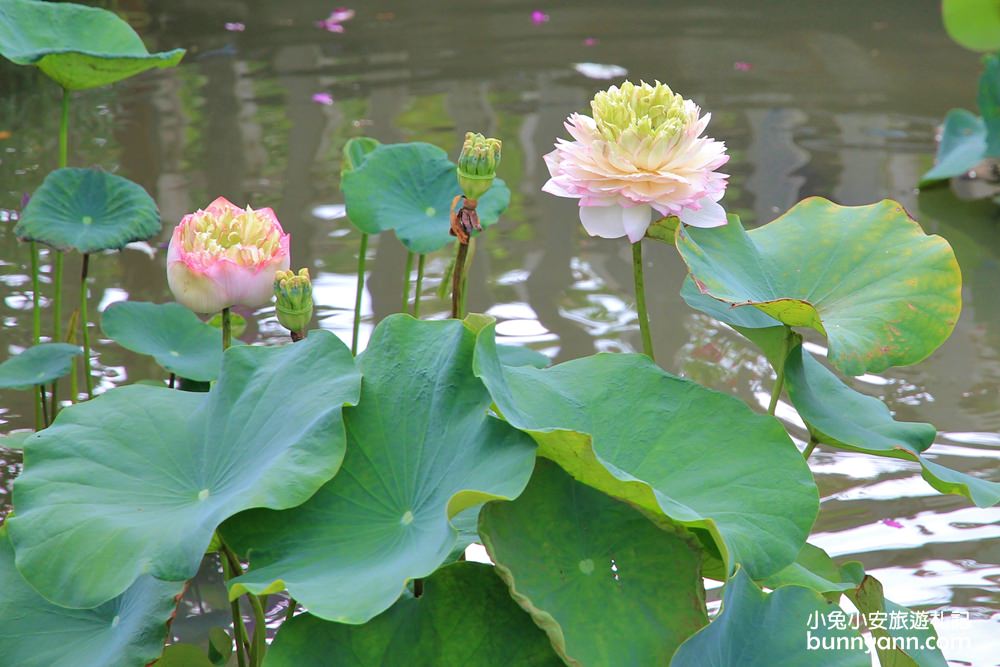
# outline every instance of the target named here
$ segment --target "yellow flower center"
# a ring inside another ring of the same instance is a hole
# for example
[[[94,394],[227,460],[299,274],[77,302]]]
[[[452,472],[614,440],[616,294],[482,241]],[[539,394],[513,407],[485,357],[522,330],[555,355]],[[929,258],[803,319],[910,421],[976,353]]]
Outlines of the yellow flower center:
[[[271,258],[280,247],[281,233],[277,227],[249,207],[237,214],[227,210],[217,215],[207,211],[202,211],[187,225],[182,229],[181,241],[184,252],[198,254],[216,259],[225,258],[242,265],[256,265]]]
[[[593,115],[598,131],[608,142],[618,142],[626,132],[640,138],[655,136],[662,139],[674,138],[685,129],[689,121],[689,116],[685,109],[685,99],[680,95],[675,93],[666,85],[659,82],[652,86],[644,82],[637,86],[626,80],[620,87],[613,86],[608,90],[597,93],[591,104]]]

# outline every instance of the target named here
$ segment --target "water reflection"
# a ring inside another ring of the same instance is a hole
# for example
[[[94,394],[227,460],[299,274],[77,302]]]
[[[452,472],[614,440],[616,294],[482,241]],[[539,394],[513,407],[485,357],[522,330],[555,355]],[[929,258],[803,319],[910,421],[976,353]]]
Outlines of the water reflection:
[[[469,307],[495,315],[504,341],[530,345],[561,361],[601,351],[634,351],[639,345],[626,246],[583,236],[573,202],[540,194],[547,173],[542,162],[569,112],[584,110],[594,91],[604,86],[573,69],[580,62],[615,64],[637,79],[662,79],[713,112],[712,132],[730,146],[732,183],[724,203],[749,224],[763,224],[804,196],[822,195],[849,205],[896,197],[930,230],[951,241],[963,270],[965,308],[952,339],[922,365],[858,379],[853,386],[886,401],[899,419],[932,422],[943,432],[937,452],[946,466],[1000,480],[996,433],[1000,428],[1000,209],[988,202],[961,202],[946,187],[915,196],[913,185],[931,161],[933,127],[951,106],[971,106],[979,69],[975,56],[951,44],[941,29],[936,5],[902,0],[873,3],[778,2],[625,2],[611,6],[587,0],[545,10],[551,20],[534,25],[525,5],[508,0],[460,5],[449,0],[363,4],[341,35],[319,30],[312,24],[329,14],[330,4],[316,0],[284,3],[249,0],[220,4],[185,0],[129,3],[134,21],[154,48],[189,48],[183,67],[74,96],[70,153],[72,165],[99,165],[138,181],[154,196],[168,225],[217,196],[274,208],[292,237],[293,264],[311,268],[318,304],[315,323],[349,341],[358,237],[345,220],[339,190],[340,151],[348,138],[365,133],[384,141],[430,140],[454,154],[467,128],[504,138],[502,173],[513,194],[511,210],[478,247],[470,279]],[[950,627],[976,636],[975,647],[953,656],[980,665],[1000,654],[995,642],[1000,552],[997,511],[968,510],[965,501],[933,494],[911,463],[819,450],[811,459],[825,497],[817,541],[842,558],[862,555],[900,603],[975,611],[970,628]],[[0,129],[12,132],[0,145],[0,280],[5,286],[0,344],[10,355],[29,344],[27,250],[11,235],[12,213],[56,163],[57,92],[33,70],[0,64]],[[654,342],[661,365],[759,405],[766,404],[771,381],[768,364],[729,329],[687,308],[677,294],[685,271],[674,250],[664,245],[645,252]],[[157,241],[93,261],[92,311],[124,298],[161,302],[169,300],[162,266],[167,229]],[[405,251],[389,234],[370,243],[362,344],[376,321],[398,310]],[[152,361],[107,344],[94,329],[101,388],[164,375]],[[435,295],[449,258],[441,253],[429,257],[421,304],[424,317],[446,317],[448,303]],[[31,425],[29,395],[4,391],[0,413],[4,431]],[[247,340],[284,340],[271,308],[247,315]],[[224,603],[217,599],[176,623],[175,632],[198,639]],[[19,458],[0,449],[0,505],[5,499]],[[779,412],[799,439],[805,435],[787,404]],[[69,280],[63,303],[75,303],[77,287]],[[200,579],[205,597],[214,589],[210,572]],[[312,101],[318,91],[333,96],[329,107]],[[68,258],[66,275],[77,275],[79,259]],[[226,22],[244,22],[244,32],[226,32]],[[883,517],[899,520],[903,530],[882,524]]]

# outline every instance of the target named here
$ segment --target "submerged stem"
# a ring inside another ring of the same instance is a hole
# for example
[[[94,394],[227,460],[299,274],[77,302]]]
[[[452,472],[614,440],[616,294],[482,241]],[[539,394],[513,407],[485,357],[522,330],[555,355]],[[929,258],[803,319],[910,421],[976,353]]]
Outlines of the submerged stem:
[[[231,346],[231,312],[229,307],[227,307],[222,310],[222,345],[224,351]]]
[[[87,281],[89,262],[89,254],[84,253],[82,261],[81,276],[80,299],[80,318],[84,353],[83,358],[85,385],[89,399],[93,397],[93,391],[91,373],[90,349],[88,323],[87,302],[88,292],[87,285]]]
[[[451,317],[460,319],[463,315],[463,292],[464,282],[463,278],[468,250],[468,243],[459,240],[458,245],[455,264],[452,277],[452,304]]]
[[[419,318],[419,310],[421,298],[422,286],[424,275],[426,255],[422,253],[418,255],[418,263],[414,302],[412,313],[414,318]]]
[[[410,284],[410,277],[412,272],[413,258],[413,251],[408,251],[407,253],[403,278],[402,305],[400,312],[404,313],[408,312],[409,308]]]
[[[652,343],[645,294],[641,242],[641,240],[632,244],[633,268],[637,313],[639,321],[644,353],[651,359],[655,360]]]
[[[369,237],[368,233],[362,233],[358,256],[357,281],[351,349],[353,355],[357,354],[359,330],[361,315],[361,308],[365,284],[365,269],[367,249]]]

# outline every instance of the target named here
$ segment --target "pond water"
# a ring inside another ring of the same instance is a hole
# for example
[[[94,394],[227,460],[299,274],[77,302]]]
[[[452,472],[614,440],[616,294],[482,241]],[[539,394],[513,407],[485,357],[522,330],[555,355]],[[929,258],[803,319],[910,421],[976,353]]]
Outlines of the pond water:
[[[479,130],[505,141],[501,174],[514,193],[510,210],[478,246],[470,278],[469,309],[496,316],[504,342],[527,345],[562,361],[600,351],[636,351],[641,345],[633,306],[629,249],[624,242],[588,238],[578,222],[575,203],[540,192],[548,174],[540,158],[564,132],[562,121],[610,82],[587,77],[608,70],[581,62],[622,67],[631,79],[663,80],[714,114],[709,133],[729,144],[731,184],[723,204],[750,224],[764,224],[804,196],[820,195],[848,205],[897,198],[926,229],[950,240],[963,267],[965,308],[952,338],[922,365],[859,378],[853,386],[885,400],[900,420],[932,421],[941,433],[932,451],[944,465],[996,480],[1000,471],[1000,207],[958,200],[947,188],[917,194],[913,186],[932,160],[935,126],[950,107],[975,108],[978,57],[953,44],[941,29],[937,1],[691,0],[530,4],[514,0],[473,3],[442,0],[365,2],[339,35],[315,27],[333,7],[317,0],[200,2],[131,0],[115,3],[155,49],[188,48],[182,67],[73,96],[70,165],[106,167],[141,183],[159,203],[165,225],[158,241],[92,259],[91,312],[119,300],[169,301],[163,258],[170,229],[180,217],[222,195],[237,203],[273,207],[292,238],[293,267],[310,267],[318,306],[315,324],[350,339],[358,235],[345,220],[338,186],[341,148],[348,138],[365,133],[386,142],[428,140],[456,155],[466,129]],[[916,464],[821,449],[810,458],[824,499],[814,541],[840,560],[861,558],[895,602],[943,614],[937,631],[955,643],[945,652],[954,665],[1000,665],[1000,509],[980,510],[958,496],[941,496],[922,480]],[[0,278],[5,287],[0,344],[5,358],[31,343],[28,249],[16,241],[10,220],[24,193],[34,190],[57,160],[58,90],[36,71],[0,62]],[[773,381],[767,363],[736,334],[686,307],[677,294],[686,270],[672,247],[647,245],[647,283],[655,348],[662,367],[764,406]],[[363,338],[377,321],[399,309],[405,252],[390,234],[371,240]],[[94,334],[100,388],[163,376],[152,360],[125,352]],[[196,641],[212,623],[205,605],[225,617],[226,605],[207,573],[174,629]],[[421,310],[426,317],[446,317],[448,304],[435,295],[448,255],[429,256]],[[31,403],[28,393],[1,393],[0,431],[31,427]],[[285,338],[270,308],[248,313],[247,342]],[[0,449],[0,506],[8,497],[18,458]],[[787,405],[780,408],[796,437],[805,433]],[[63,303],[75,303],[77,282],[70,279]],[[68,258],[67,276],[79,271],[79,257]],[[332,105],[313,101],[318,92],[332,96]],[[532,22],[534,10],[545,11],[548,21]],[[244,23],[244,31],[227,31],[226,22]]]

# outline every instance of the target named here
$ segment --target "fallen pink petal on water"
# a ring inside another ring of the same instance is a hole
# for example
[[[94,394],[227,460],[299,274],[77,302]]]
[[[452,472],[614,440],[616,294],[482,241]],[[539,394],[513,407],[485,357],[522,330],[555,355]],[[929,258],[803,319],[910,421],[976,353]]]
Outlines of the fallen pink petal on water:
[[[316,22],[316,26],[329,32],[338,33],[342,33],[346,31],[343,25],[339,23],[326,20]]]
[[[738,61],[734,63],[734,68],[735,70],[744,72],[752,70],[752,64],[748,62]]]
[[[224,24],[225,30],[232,32],[241,32],[245,31],[246,25],[240,22],[228,22]]]
[[[319,104],[327,106],[334,104],[334,100],[331,94],[322,92],[320,93],[315,93],[312,97],[312,101]]]
[[[882,522],[885,525],[895,528],[900,529],[904,527],[901,523],[893,519],[883,519]]]
[[[549,15],[540,10],[536,10],[532,12],[531,17],[532,22],[536,25],[540,25],[549,21],[550,17]]]
[[[588,37],[583,40],[583,45],[590,47],[599,44],[599,39],[591,37]]]
[[[330,16],[326,20],[335,23],[341,23],[352,19],[355,15],[355,11],[352,9],[344,7],[339,7],[334,9]]]

